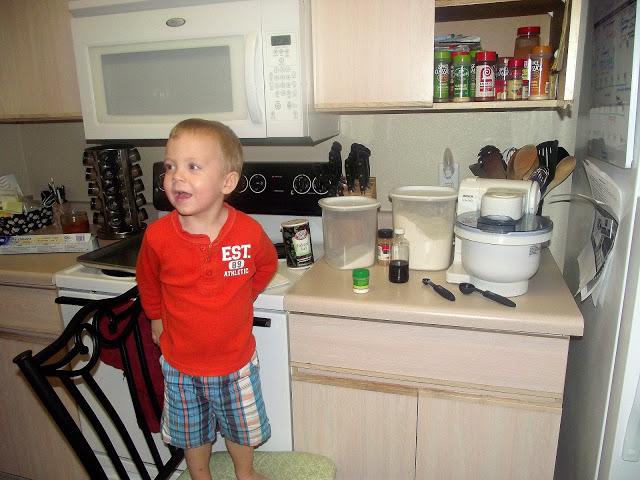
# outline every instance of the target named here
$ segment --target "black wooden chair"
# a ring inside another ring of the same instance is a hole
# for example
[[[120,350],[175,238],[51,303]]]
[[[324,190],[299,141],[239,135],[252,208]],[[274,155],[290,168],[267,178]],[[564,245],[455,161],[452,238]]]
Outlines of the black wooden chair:
[[[183,451],[155,441],[150,426],[150,420],[157,425],[162,413],[157,394],[157,385],[153,383],[149,371],[159,366],[156,360],[148,360],[150,348],[150,328],[141,328],[143,316],[137,288],[132,289],[116,298],[94,301],[60,297],[56,301],[60,303],[82,306],[56,340],[35,355],[29,350],[19,354],[14,360],[72,447],[92,480],[107,480],[114,471],[122,479],[130,479],[134,469],[140,479],[147,480],[167,479],[183,459]],[[256,469],[273,480],[330,480],[335,478],[336,468],[332,461],[323,456],[304,452],[267,452],[257,451],[254,463]],[[108,398],[99,383],[106,378],[100,374],[99,360],[113,362],[115,356],[122,369],[127,383],[117,397],[127,396],[125,406],[134,411],[136,422],[128,422],[129,430],[122,420],[123,407],[122,398]],[[227,452],[213,453],[210,464],[212,472],[217,480],[235,480],[232,462]],[[51,383],[61,383],[77,404],[81,412],[82,428],[78,425]],[[179,476],[179,480],[191,479],[186,470]],[[93,449],[106,453],[98,459]],[[94,433],[87,433],[89,422]],[[144,440],[139,440],[141,431]]]
[[[30,350],[17,355],[14,360],[78,456],[91,479],[107,480],[104,464],[99,461],[86,436],[89,423],[93,431],[93,441],[102,444],[97,448],[106,453],[111,462],[106,469],[113,468],[121,479],[131,478],[124,465],[132,462],[139,477],[147,480],[168,478],[183,459],[183,451],[154,441],[150,426],[150,419],[159,419],[161,414],[156,385],[152,384],[143,336],[151,334],[142,330],[139,322],[142,311],[137,289],[134,288],[115,298],[94,301],[59,297],[56,302],[83,305],[56,340],[35,355]],[[128,430],[120,416],[120,406],[107,396],[94,376],[98,360],[107,353],[121,365],[128,389],[119,394],[130,397],[138,428],[144,438],[144,446],[134,440],[140,433]],[[81,413],[82,430],[63,403],[57,390],[52,387],[52,381],[61,383],[77,404]],[[153,466],[142,460],[150,454]]]

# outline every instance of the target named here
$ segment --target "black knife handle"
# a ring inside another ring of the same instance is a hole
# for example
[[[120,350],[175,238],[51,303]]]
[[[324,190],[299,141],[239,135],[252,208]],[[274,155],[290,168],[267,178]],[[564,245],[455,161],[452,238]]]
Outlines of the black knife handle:
[[[489,291],[483,291],[482,294],[483,296],[499,303],[506,306],[511,307],[515,307],[516,305],[514,302],[507,298],[493,292]]]
[[[455,301],[456,299],[454,294],[443,286],[435,284],[431,284],[436,292],[441,296],[446,299],[450,301]]]

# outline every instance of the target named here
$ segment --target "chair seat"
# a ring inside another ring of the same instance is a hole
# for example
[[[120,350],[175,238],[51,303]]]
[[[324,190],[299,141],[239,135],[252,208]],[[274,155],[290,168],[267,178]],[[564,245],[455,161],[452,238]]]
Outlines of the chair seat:
[[[336,466],[327,458],[320,455],[303,452],[269,452],[255,451],[254,456],[254,469],[271,480],[334,480],[336,473]],[[235,480],[234,468],[230,455],[226,452],[216,452],[211,455],[210,467],[214,480]],[[178,480],[185,480],[192,478],[186,470],[178,478]]]

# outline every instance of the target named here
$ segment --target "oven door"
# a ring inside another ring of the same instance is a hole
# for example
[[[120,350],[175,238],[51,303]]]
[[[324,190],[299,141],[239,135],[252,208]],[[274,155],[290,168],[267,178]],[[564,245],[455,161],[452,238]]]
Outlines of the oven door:
[[[90,139],[142,139],[167,138],[171,127],[184,118],[197,117],[222,121],[230,127],[241,137],[263,138],[267,135],[264,114],[264,86],[260,10],[258,0],[244,0],[193,6],[72,18],[74,46],[86,137]]]
[[[288,335],[287,313],[280,311],[256,309],[254,313],[254,324],[253,331],[260,363],[260,373],[263,395],[273,435],[258,449],[266,451],[291,451],[293,446],[292,433],[291,394],[289,370]],[[95,377],[99,384],[104,386],[106,393],[127,425],[137,425],[136,417],[128,395],[121,393],[129,390],[123,372],[99,361],[96,368]],[[117,479],[118,477],[106,453],[102,452],[99,440],[89,425],[81,416],[80,426],[110,478]],[[112,294],[64,289],[58,289],[59,296],[82,301],[109,298]],[[114,441],[114,446],[119,453],[127,470],[134,479],[136,470],[133,463],[128,457],[125,446],[119,442],[115,433],[109,435]],[[141,432],[134,429],[133,440],[140,448],[143,461],[152,465],[153,461]],[[80,306],[69,303],[60,303],[64,326],[67,325]],[[159,433],[154,433],[153,437],[163,458],[168,456]],[[218,451],[225,450],[224,443],[219,435],[213,450]],[[105,427],[108,433],[114,429],[106,420]],[[101,409],[96,403],[91,406],[96,412]],[[184,462],[177,468],[183,470],[187,468]]]

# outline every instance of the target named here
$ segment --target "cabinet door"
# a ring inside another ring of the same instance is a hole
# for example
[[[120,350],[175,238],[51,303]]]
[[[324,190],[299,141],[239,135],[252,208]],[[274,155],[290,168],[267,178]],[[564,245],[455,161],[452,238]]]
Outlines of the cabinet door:
[[[59,119],[80,118],[80,103],[76,75],[70,25],[70,15],[66,0],[6,0],[0,3],[0,56],[2,63],[0,70],[0,120],[43,119]]]
[[[294,381],[292,390],[293,402],[294,450],[306,451],[325,455],[333,460],[337,467],[337,480],[370,480],[413,479],[415,475],[416,419],[417,408],[415,395],[372,390],[335,385]]]
[[[320,110],[385,110],[421,108],[432,105],[433,80],[432,70],[433,58],[434,0],[312,0],[312,14],[315,106]]]
[[[0,449],[0,471],[26,478],[42,480],[83,479],[87,476],[79,461],[27,383],[21,375],[18,368],[11,360],[18,354],[29,349],[36,352],[42,349],[45,345],[28,340],[23,341],[5,338],[0,338],[0,417],[0,428],[3,438],[3,445]]]
[[[436,479],[459,480],[487,479],[498,480],[536,480],[553,479],[561,413],[561,405],[537,405],[513,401],[420,392],[418,403],[418,429],[416,471],[416,480]]]

